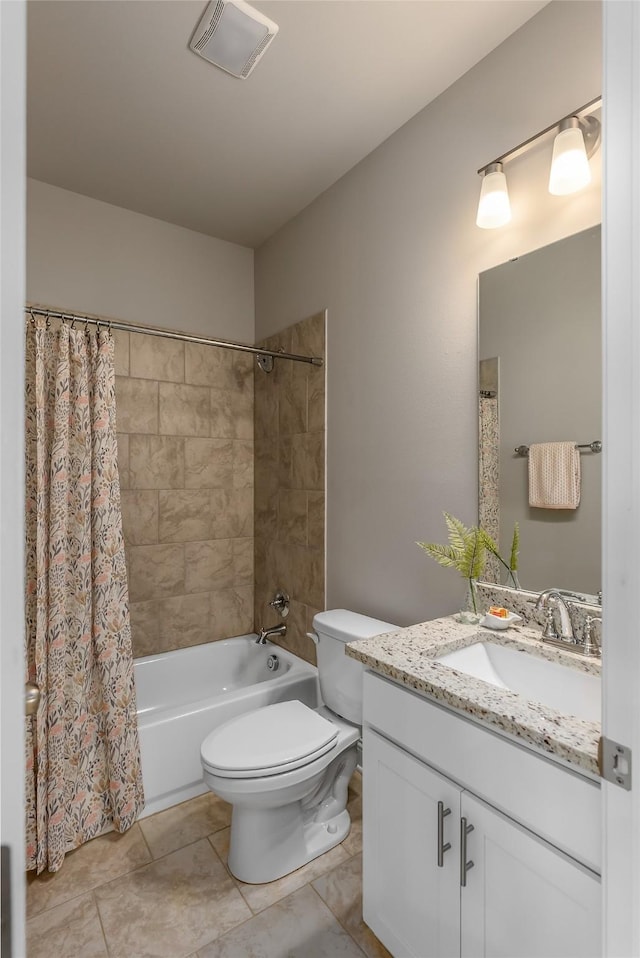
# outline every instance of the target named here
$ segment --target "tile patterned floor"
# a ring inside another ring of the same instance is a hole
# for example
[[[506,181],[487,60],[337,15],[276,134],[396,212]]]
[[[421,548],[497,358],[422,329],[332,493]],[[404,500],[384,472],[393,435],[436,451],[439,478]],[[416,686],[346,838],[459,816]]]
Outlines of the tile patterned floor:
[[[349,806],[353,829],[342,844],[295,872],[267,885],[246,885],[232,877],[226,867],[231,807],[210,793],[142,820],[123,836],[112,833],[93,840],[67,856],[62,869],[54,875],[29,876],[27,888],[27,926],[28,958],[364,958],[388,958],[389,953],[362,921],[361,905],[361,779],[356,773],[350,789]]]

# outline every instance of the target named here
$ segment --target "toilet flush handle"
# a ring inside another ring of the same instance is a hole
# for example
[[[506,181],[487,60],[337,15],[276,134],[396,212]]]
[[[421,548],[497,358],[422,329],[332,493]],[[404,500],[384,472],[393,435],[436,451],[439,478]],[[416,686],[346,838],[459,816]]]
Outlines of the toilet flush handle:
[[[306,634],[308,638],[310,638],[314,643],[314,644],[318,645],[319,641],[319,637],[316,633],[308,632]]]

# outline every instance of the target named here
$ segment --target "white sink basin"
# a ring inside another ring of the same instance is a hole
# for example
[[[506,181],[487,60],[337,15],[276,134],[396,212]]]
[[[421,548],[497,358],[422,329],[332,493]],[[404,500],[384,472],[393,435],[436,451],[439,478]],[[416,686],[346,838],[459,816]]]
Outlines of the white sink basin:
[[[459,671],[520,695],[525,698],[588,721],[601,721],[601,687],[600,678],[508,647],[486,642],[479,642],[439,657],[437,661]]]

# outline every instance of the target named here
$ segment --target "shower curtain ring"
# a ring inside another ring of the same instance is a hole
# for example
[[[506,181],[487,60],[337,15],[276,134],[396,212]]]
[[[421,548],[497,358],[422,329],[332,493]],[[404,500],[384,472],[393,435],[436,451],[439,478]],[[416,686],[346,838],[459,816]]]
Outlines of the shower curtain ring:
[[[29,311],[31,323],[33,327],[34,329],[36,325],[36,323],[35,316],[33,310],[33,308],[30,308]]]
[[[47,313],[46,318],[46,328],[47,330],[50,328],[51,324],[51,318],[49,313]]]

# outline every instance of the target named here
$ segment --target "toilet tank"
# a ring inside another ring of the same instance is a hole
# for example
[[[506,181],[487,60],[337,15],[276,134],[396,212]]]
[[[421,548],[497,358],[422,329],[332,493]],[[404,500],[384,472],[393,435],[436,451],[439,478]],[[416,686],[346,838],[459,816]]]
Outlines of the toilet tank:
[[[320,688],[324,704],[336,714],[357,725],[362,725],[362,664],[346,656],[345,645],[350,642],[397,630],[398,626],[343,609],[320,612],[313,619],[314,633],[312,637],[317,646],[317,660]]]

